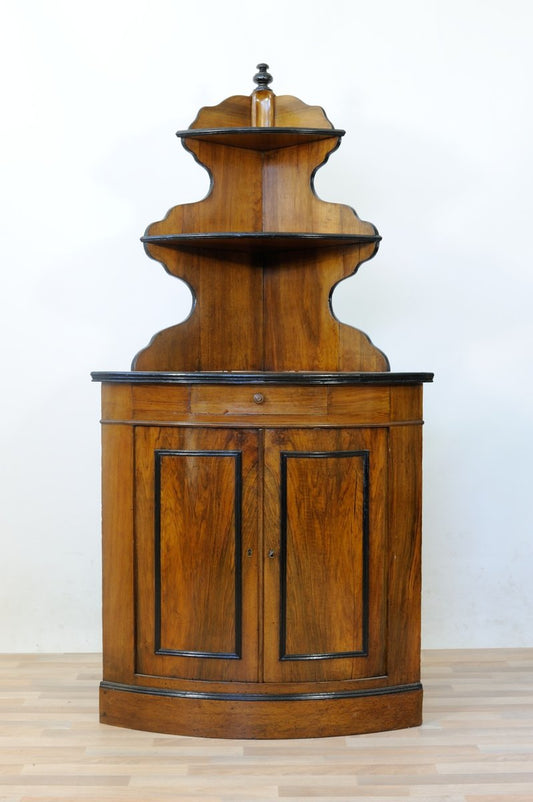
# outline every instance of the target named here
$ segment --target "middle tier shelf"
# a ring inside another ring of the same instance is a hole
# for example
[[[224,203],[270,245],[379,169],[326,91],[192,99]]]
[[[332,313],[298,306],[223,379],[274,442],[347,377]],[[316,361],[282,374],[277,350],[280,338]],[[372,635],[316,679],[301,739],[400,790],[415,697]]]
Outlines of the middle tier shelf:
[[[305,250],[309,249],[353,246],[370,243],[377,243],[382,239],[377,233],[370,235],[303,232],[209,232],[207,233],[190,233],[148,236],[142,236],[141,241],[146,245],[156,245],[177,250],[200,250],[243,251],[247,252],[268,251]]]
[[[301,145],[328,139],[334,139],[338,140],[345,134],[345,130],[329,128],[311,128],[273,127],[246,127],[199,129],[190,128],[176,132],[176,136],[184,141],[189,140],[198,140],[214,144],[254,150],[263,152]]]

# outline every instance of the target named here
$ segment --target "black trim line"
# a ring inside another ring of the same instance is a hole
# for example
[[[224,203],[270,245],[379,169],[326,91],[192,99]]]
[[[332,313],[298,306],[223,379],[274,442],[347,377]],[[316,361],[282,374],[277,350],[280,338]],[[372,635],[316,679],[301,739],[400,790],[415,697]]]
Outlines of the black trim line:
[[[197,128],[182,129],[176,132],[176,136],[180,138],[195,137],[206,135],[211,136],[215,136],[221,134],[266,134],[270,135],[285,134],[300,134],[309,135],[316,134],[334,137],[337,136],[342,136],[346,133],[344,129],[326,128],[312,128],[289,126],[285,127],[281,126],[271,126],[265,127],[253,126],[244,126],[240,127]]]
[[[390,695],[400,693],[405,693],[423,690],[420,682],[415,683],[354,691],[315,692],[295,694],[246,694],[211,692],[187,691],[178,691],[165,688],[157,688],[145,686],[131,686],[126,684],[112,682],[103,680],[100,684],[101,690],[117,691],[176,698],[204,700],[245,701],[269,702],[274,701],[314,701]]]
[[[229,659],[242,659],[242,534],[242,452],[238,450],[212,450],[158,449],[154,452],[154,586],[155,637],[154,650],[156,655],[196,658]],[[234,651],[229,653],[173,649],[161,647],[161,591],[161,472],[163,459],[171,457],[207,457],[232,458],[234,462],[235,487],[234,492],[234,563],[235,567],[234,590],[235,595],[234,618]]]
[[[189,139],[212,140],[216,143],[217,138],[220,144],[239,146],[237,143],[240,138],[263,140],[272,142],[270,147],[261,147],[260,150],[272,150],[318,140],[344,137],[346,131],[342,129],[326,128],[281,127],[273,126],[257,127],[241,126],[243,127],[209,128],[191,128],[177,131],[175,136],[184,140]],[[236,140],[235,145],[231,140]],[[276,141],[281,139],[281,144]]]
[[[189,233],[154,235],[145,235],[140,238],[145,247],[151,245],[187,251],[199,249],[209,251],[216,250],[218,256],[222,259],[225,252],[249,252],[260,251],[266,253],[306,250],[311,247],[316,248],[351,247],[373,243],[377,245],[381,240],[380,234],[340,234],[336,233],[326,234],[315,232],[193,232]],[[147,250],[149,256],[153,255]]]
[[[281,451],[280,456],[280,501],[281,519],[280,542],[280,626],[279,637],[280,651],[279,658],[282,662],[364,657],[368,656],[369,602],[369,481],[369,466],[370,452],[366,450],[335,450],[331,451]],[[362,586],[361,609],[362,637],[361,649],[343,652],[311,653],[287,653],[287,573],[288,535],[288,459],[304,459],[358,458],[362,460],[363,480],[363,503],[361,511],[362,559]]]
[[[135,384],[184,384],[207,385],[328,385],[358,385],[362,384],[393,385],[415,385],[433,381],[434,374],[426,372],[401,373],[385,372],[293,372],[244,372],[222,371],[183,372],[153,371],[92,371],[91,376],[94,382],[128,383]]]

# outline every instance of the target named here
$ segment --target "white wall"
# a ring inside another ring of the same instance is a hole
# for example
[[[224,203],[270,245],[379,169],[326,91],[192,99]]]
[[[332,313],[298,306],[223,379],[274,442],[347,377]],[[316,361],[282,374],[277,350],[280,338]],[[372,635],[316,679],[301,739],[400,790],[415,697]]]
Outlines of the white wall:
[[[533,6],[528,0],[402,0],[272,1],[268,4],[207,0],[197,4],[173,1],[19,2],[3,2],[0,23],[0,68],[2,77],[1,172],[2,280],[2,397],[0,651],[72,651],[100,649],[99,462],[99,386],[90,383],[90,369],[123,369],[154,332],[186,316],[189,293],[145,255],[138,239],[146,225],[177,203],[201,199],[207,190],[207,175],[180,146],[173,132],[189,125],[199,107],[252,91],[256,63],[266,59],[274,76],[273,90],[324,106],[334,124],[347,130],[343,144],[317,176],[316,189],[325,199],[354,205],[361,217],[375,223],[385,239],[376,257],[335,292],[335,310],[341,318],[364,329],[390,357],[393,370],[435,370],[436,383],[426,387],[424,579],[424,646],[429,647],[532,646],[533,622],[531,463],[533,404],[531,294],[532,273],[531,214],[533,115],[531,101]]]

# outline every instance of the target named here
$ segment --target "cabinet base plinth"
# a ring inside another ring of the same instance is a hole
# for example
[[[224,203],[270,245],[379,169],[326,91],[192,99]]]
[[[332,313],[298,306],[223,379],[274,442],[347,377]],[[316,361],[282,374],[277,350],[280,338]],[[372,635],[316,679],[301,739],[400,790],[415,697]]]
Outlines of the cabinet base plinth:
[[[365,692],[357,695],[329,695],[325,698],[304,696],[276,698],[210,698],[206,695],[158,693],[157,689],[130,689],[126,686],[112,687],[112,683],[103,683],[100,692],[100,721],[106,724],[140,730],[170,734],[216,738],[269,739],[310,738],[358,734],[406,728],[417,726],[422,723],[422,687],[419,683]]]

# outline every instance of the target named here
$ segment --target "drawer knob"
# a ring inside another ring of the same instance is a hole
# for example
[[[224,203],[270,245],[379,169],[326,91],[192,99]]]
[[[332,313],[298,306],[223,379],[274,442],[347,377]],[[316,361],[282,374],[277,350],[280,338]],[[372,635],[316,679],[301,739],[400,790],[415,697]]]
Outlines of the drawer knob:
[[[258,404],[262,404],[264,401],[264,395],[261,393],[255,393],[253,396],[253,401]]]

